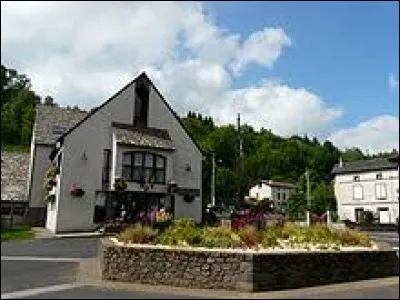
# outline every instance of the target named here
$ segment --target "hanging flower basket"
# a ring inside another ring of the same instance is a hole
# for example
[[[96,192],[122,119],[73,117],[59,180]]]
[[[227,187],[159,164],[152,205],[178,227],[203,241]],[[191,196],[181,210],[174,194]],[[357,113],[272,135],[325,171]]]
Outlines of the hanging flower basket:
[[[47,203],[54,203],[55,201],[55,194],[48,194],[47,196],[46,194],[44,201]]]
[[[117,178],[114,183],[114,189],[118,191],[123,191],[127,189],[127,185],[126,181],[120,178]]]
[[[79,197],[77,198],[84,196],[85,192],[83,189],[79,187],[74,184],[74,186],[73,184],[70,190],[70,194],[74,197]]]

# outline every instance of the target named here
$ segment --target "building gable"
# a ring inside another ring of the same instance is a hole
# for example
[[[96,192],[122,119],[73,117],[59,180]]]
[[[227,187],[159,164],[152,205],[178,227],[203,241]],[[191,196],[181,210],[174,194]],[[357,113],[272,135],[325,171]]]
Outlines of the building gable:
[[[190,139],[191,141],[199,151],[201,153],[203,153],[202,149],[187,130],[183,124],[179,117],[176,113],[167,102],[160,92],[147,75],[144,72],[141,74],[125,86],[119,91],[98,107],[94,109],[82,119],[73,126],[67,130],[64,134],[59,137],[57,141],[62,142],[70,133],[78,128],[86,121],[95,114],[103,109],[108,104],[119,95],[129,88],[134,84],[145,83],[149,85],[153,89],[172,115],[177,121],[179,125],[184,131]],[[135,104],[132,100],[132,105],[136,105]],[[54,157],[54,151],[51,156]]]

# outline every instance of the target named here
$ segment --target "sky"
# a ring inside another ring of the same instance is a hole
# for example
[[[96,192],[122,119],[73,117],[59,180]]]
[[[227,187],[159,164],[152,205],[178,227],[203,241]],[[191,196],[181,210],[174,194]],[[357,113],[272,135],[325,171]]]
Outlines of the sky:
[[[262,127],[282,136],[301,135],[315,136],[321,141],[330,140],[340,148],[358,147],[368,153],[399,149],[399,7],[398,1],[348,2],[231,1],[227,2],[106,2],[67,2],[1,1],[1,61],[6,67],[15,69],[31,78],[32,88],[43,97],[50,94],[61,106],[74,105],[87,109],[101,104],[144,70],[178,114],[185,115],[190,110],[211,116],[218,125],[233,123],[240,112],[242,121],[258,129]]]

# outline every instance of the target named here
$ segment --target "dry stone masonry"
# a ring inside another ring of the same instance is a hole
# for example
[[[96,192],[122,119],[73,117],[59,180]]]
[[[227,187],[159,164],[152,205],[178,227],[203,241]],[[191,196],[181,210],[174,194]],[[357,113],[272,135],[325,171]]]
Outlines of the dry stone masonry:
[[[391,276],[395,276],[399,274],[398,260],[395,251],[374,251],[326,252],[265,253],[248,253],[242,252],[187,249],[175,249],[171,248],[122,246],[117,245],[108,239],[103,239],[100,244],[102,276],[103,280],[110,280],[155,285],[165,285],[194,288],[217,289],[244,291],[262,291],[309,286],[339,282]]]

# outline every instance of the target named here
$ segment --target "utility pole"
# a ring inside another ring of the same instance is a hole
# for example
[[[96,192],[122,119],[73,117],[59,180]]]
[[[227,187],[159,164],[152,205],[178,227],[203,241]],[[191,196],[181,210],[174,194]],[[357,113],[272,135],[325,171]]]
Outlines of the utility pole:
[[[239,148],[238,167],[238,204],[240,204],[242,200],[241,193],[241,189],[242,173],[242,151],[243,153],[242,144],[241,132],[240,121],[240,113],[238,113],[237,122],[238,137],[239,143]]]
[[[213,208],[215,205],[215,163],[215,153],[212,153],[212,171],[211,194],[211,204]]]
[[[310,190],[309,173],[307,167],[305,173],[306,177],[307,191],[306,198],[307,196],[307,226],[310,226],[311,222],[310,217],[310,210],[311,206],[310,195]]]

